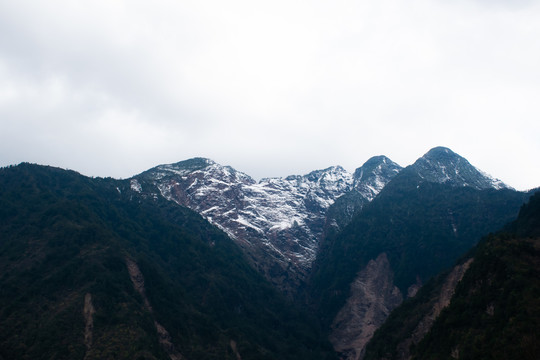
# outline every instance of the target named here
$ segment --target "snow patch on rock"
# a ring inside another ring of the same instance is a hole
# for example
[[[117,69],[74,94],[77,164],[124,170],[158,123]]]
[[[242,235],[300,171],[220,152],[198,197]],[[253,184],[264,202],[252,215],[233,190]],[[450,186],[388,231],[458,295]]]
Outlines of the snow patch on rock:
[[[158,166],[131,180],[132,188],[138,192],[142,191],[141,183],[167,199],[198,212],[210,222],[225,231],[233,240],[239,244],[253,261],[254,266],[260,270],[271,280],[282,277],[292,283],[290,288],[295,287],[305,279],[317,254],[318,246],[324,230],[326,211],[338,198],[350,191],[356,191],[369,202],[379,193],[389,180],[387,162],[392,162],[384,157],[385,162],[378,160],[373,163],[375,167],[364,169],[361,177],[350,173],[340,166],[334,166],[304,175],[295,175],[284,178],[265,178],[257,182],[249,176],[230,167],[220,165],[208,159],[197,158],[178,163]],[[393,176],[402,168],[393,162],[394,168],[391,172]]]

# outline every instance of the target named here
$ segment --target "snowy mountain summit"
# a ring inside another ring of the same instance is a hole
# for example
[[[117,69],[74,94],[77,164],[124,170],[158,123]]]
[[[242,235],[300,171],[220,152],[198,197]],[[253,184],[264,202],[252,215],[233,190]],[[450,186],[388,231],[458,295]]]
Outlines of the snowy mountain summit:
[[[324,227],[326,210],[341,196],[352,191],[357,192],[368,202],[372,200],[384,186],[401,168],[386,157],[380,156],[369,160],[352,175],[340,166],[334,166],[304,175],[296,175],[283,178],[265,178],[258,182],[247,175],[228,166],[222,166],[209,159],[196,158],[172,164],[160,165],[131,179],[133,191],[159,195],[195,211],[226,232],[242,248],[255,267],[282,289],[296,286],[306,278],[316,255]]]
[[[443,183],[455,186],[468,186],[478,190],[489,189],[496,189],[511,188],[499,180],[494,178],[478,169],[472,165],[464,158],[445,147],[435,147],[428,152],[422,157],[417,160],[411,167],[414,168],[419,176],[426,181],[430,182]]]
[[[403,168],[386,157],[381,155],[370,158],[367,162],[355,171],[354,176],[356,180],[356,188],[367,200],[371,201],[384,187],[388,181],[396,175]]]

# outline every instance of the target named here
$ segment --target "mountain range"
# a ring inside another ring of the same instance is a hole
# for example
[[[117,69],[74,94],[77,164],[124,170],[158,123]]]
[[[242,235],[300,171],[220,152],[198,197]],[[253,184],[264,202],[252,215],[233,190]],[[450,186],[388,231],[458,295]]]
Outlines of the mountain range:
[[[284,178],[267,178],[257,182],[250,177],[227,166],[220,165],[208,159],[197,158],[173,164],[158,166],[130,179],[132,189],[148,197],[159,196],[195,211],[226,232],[247,255],[252,265],[283,292],[291,296],[305,283],[317,254],[319,243],[324,232],[327,210],[337,199],[346,194],[353,193],[364,203],[371,201],[394,175],[402,168],[382,155],[369,160],[352,174],[337,165],[301,176],[297,175]]]
[[[375,330],[384,328],[387,317],[431,289],[431,279],[453,267],[456,261],[475,246],[482,236],[495,231],[516,218],[520,208],[532,193],[519,192],[475,168],[466,159],[446,148],[436,147],[405,169],[384,156],[372,157],[351,174],[338,165],[304,175],[256,180],[245,174],[202,157],[158,166],[125,180],[89,178],[71,171],[25,163],[0,170],[0,272],[0,323],[0,359],[100,358],[181,359],[331,359],[337,357],[354,360],[371,355],[369,341],[379,342]],[[464,260],[452,286],[452,290],[468,270]],[[419,342],[403,338],[392,342],[411,345]],[[382,358],[395,352],[386,348]]]

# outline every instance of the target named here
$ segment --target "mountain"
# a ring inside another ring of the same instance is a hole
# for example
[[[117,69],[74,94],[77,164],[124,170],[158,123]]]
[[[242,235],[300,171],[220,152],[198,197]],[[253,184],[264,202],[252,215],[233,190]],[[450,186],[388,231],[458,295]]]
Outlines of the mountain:
[[[415,162],[410,168],[425,181],[435,183],[448,184],[452,186],[467,186],[478,190],[491,189],[503,189],[509,187],[501,181],[492,177],[473,166],[464,158],[458,155],[448,148],[442,147],[435,147]]]
[[[401,166],[384,156],[375,156],[366,161],[360,168],[356,169],[353,175],[355,185],[351,191],[347,192],[340,197],[330,206],[326,212],[326,223],[323,238],[340,231],[350,222],[355,214],[361,210],[364,206],[375,198],[388,182],[402,170]]]
[[[354,178],[356,181],[356,185],[355,189],[366,198],[365,199],[369,201],[373,200],[389,181],[403,169],[403,168],[385,156],[380,155],[371,158],[367,161],[359,168],[354,173]]]
[[[383,156],[372,157],[352,174],[337,165],[303,175],[256,180],[234,169],[201,157],[156,167],[127,180],[88,178],[72,171],[27,164],[0,169],[0,359],[335,359],[361,359],[364,355],[385,357],[406,351],[415,356],[445,357],[471,352],[489,336],[474,328],[473,344],[467,341],[467,327],[458,315],[442,320],[453,293],[465,296],[458,309],[479,324],[486,319],[467,313],[468,300],[475,312],[483,306],[490,319],[513,324],[527,314],[513,311],[500,318],[497,311],[511,301],[534,316],[536,292],[528,261],[536,262],[536,243],[500,242],[493,248],[487,247],[484,264],[481,255],[461,257],[484,236],[514,219],[527,196],[486,175],[450,149],[436,147],[405,169]],[[522,208],[518,219],[506,231],[522,238],[540,232],[534,202]],[[510,292],[486,305],[470,297],[476,293],[495,294],[489,279],[504,281],[515,277],[511,265],[520,273],[518,285],[509,285]],[[529,334],[527,327],[507,327],[504,334],[494,333],[508,344],[520,334]],[[374,351],[365,348],[375,332],[384,322],[395,328],[372,341]],[[415,309],[413,318],[401,311],[396,323],[388,314],[401,305]],[[455,325],[446,343],[434,335],[447,331],[439,323]],[[534,352],[535,337],[523,340],[527,349]],[[478,264],[483,264],[470,280],[467,274]],[[472,285],[460,294],[460,283]],[[520,302],[516,294],[524,294],[527,303]],[[481,280],[482,273],[489,274],[488,280]],[[429,279],[447,269],[433,281]],[[532,292],[524,293],[530,283]]]
[[[462,157],[445,148],[435,148],[391,179],[375,198],[360,211],[345,228],[336,235],[324,240],[325,251],[320,253],[315,265],[309,288],[309,296],[323,321],[330,329],[330,338],[336,350],[346,359],[357,359],[363,356],[366,344],[391,311],[406,298],[414,295],[427,280],[441,271],[452,266],[456,259],[475,245],[481,236],[499,228],[515,217],[521,205],[526,199],[526,195],[507,187],[478,170]]]
[[[132,189],[148,197],[161,196],[178,204],[192,209],[223,230],[243,249],[252,265],[283,292],[292,297],[297,290],[302,287],[309,274],[317,253],[321,237],[328,226],[338,226],[336,218],[343,224],[344,217],[339,211],[327,222],[326,213],[336,200],[345,195],[360,199],[355,203],[356,209],[372,200],[390,179],[402,168],[385,157],[380,156],[369,160],[352,175],[339,166],[315,171],[303,176],[297,175],[284,178],[267,178],[257,182],[247,175],[227,166],[223,166],[208,159],[196,158],[172,164],[158,166],[131,179]]]
[[[1,359],[297,359],[301,358],[332,359],[333,355],[329,344],[321,337],[316,319],[291,304],[247,262],[238,246],[224,233],[190,210],[157,196],[146,197],[138,193],[136,182],[86,177],[72,171],[28,164],[0,169],[0,358]]]
[[[516,220],[499,232],[486,237],[451,269],[438,276],[424,286],[414,298],[407,301],[392,313],[367,346],[366,359],[443,359],[460,358],[483,359],[537,359],[540,353],[537,331],[540,327],[540,193],[536,192],[527,204],[523,205]]]

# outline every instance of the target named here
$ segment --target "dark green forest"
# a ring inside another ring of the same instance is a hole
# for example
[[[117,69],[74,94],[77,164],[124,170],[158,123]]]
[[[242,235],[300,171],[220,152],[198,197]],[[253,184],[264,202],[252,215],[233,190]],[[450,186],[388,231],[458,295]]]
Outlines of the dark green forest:
[[[410,351],[414,359],[538,359],[540,352],[540,344],[538,334],[540,327],[540,193],[536,193],[527,204],[523,205],[516,220],[505,227],[502,231],[484,237],[476,247],[460,260],[460,263],[472,257],[473,262],[456,289],[449,306],[443,310],[425,337],[418,344],[412,344]],[[442,285],[446,274],[442,274],[423,287],[415,298],[406,301],[390,315],[385,324],[378,330],[367,348],[366,359],[402,359],[398,345],[410,335],[422,317],[428,313]]]

